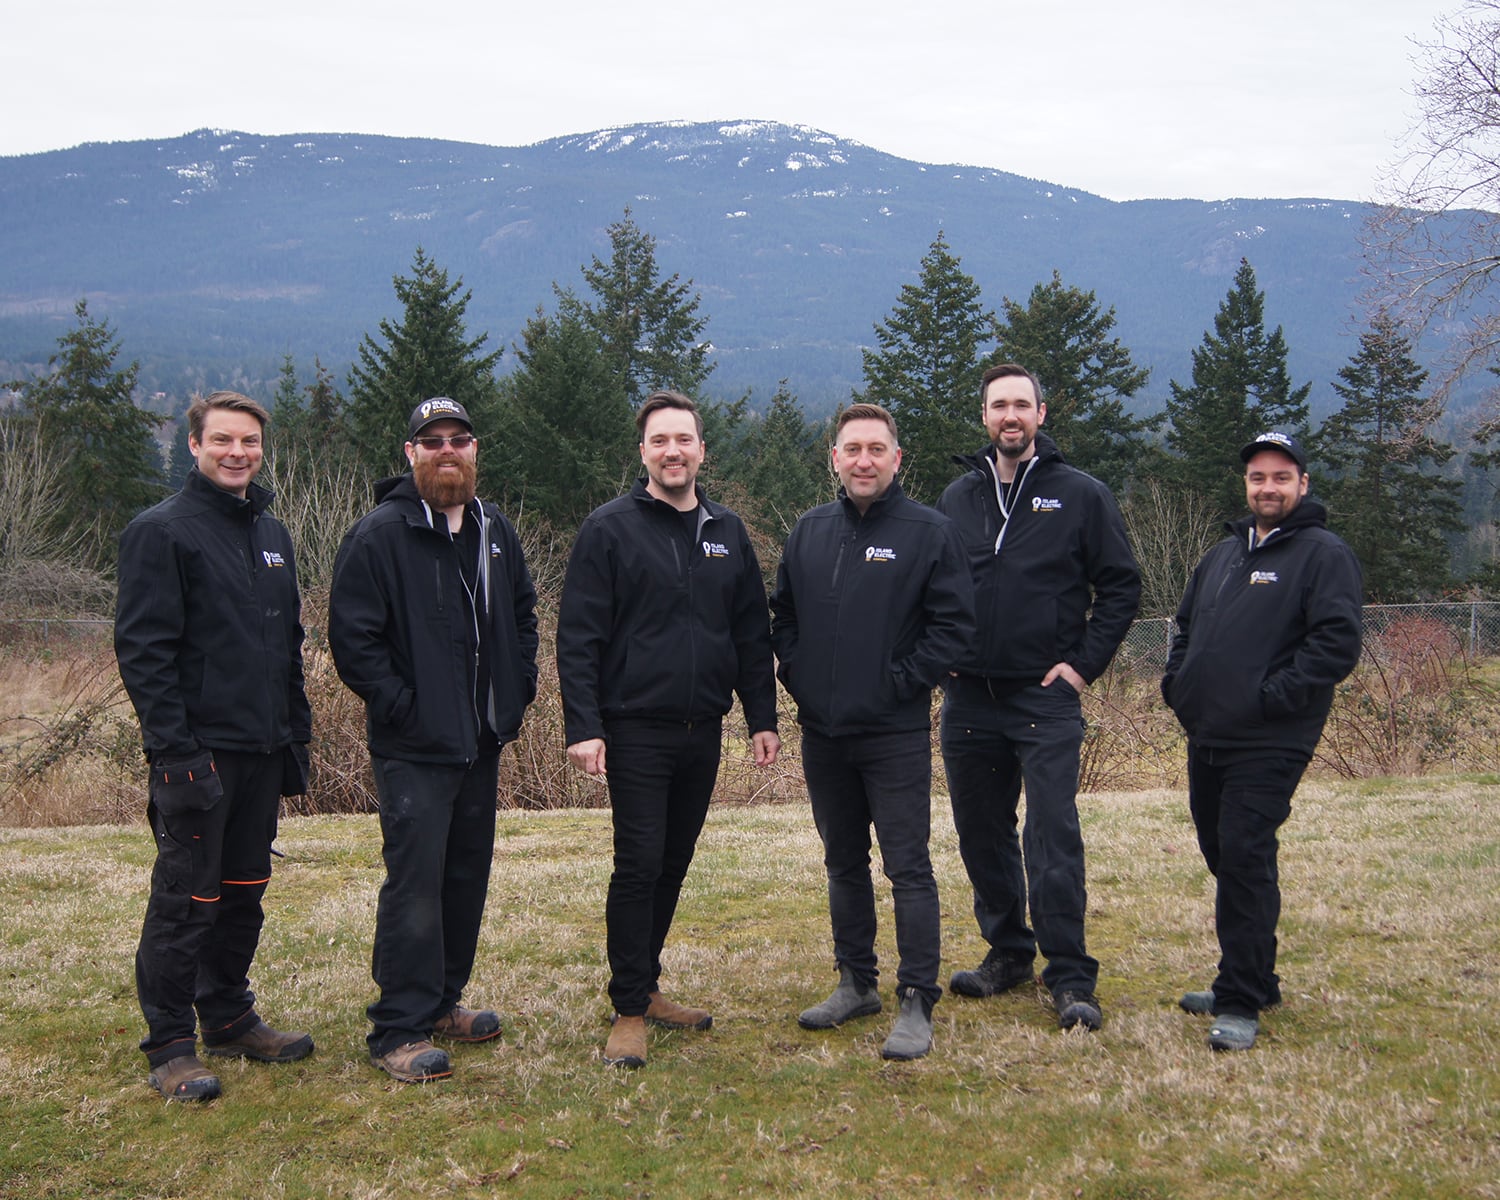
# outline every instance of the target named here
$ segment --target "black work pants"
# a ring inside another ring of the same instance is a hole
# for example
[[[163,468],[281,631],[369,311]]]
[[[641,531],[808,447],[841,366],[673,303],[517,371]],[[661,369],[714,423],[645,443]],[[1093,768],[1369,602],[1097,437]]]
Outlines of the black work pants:
[[[1216,879],[1215,920],[1221,956],[1213,989],[1216,1013],[1255,1017],[1261,1009],[1280,1003],[1279,978],[1275,971],[1280,904],[1277,831],[1290,814],[1291,798],[1306,767],[1306,760],[1269,751],[1230,752],[1188,745],[1189,806],[1205,862]]]
[[[982,935],[993,949],[1016,959],[1032,959],[1039,949],[1047,961],[1041,979],[1054,995],[1066,990],[1094,992],[1099,964],[1086,950],[1085,917],[1087,900],[1084,847],[1076,802],[1083,725],[1079,695],[1063,680],[994,692],[984,680],[961,676],[948,681],[942,713],[941,744],[960,853],[973,888],[975,916]],[[1018,807],[1024,781],[1026,804],[1025,828],[1018,839]],[[1027,923],[1028,906],[1035,934]]]
[[[225,1040],[253,1022],[254,995],[247,980],[264,921],[262,899],[271,875],[270,848],[276,836],[283,769],[283,753],[259,754],[219,750],[212,752],[223,794],[211,808],[164,812],[153,797],[147,809],[157,848],[149,899],[135,962],[138,999],[149,1030],[139,1045],[153,1067],[196,1052],[196,1027],[200,1022],[206,1038]]]
[[[372,1055],[380,1056],[405,1043],[430,1039],[435,1023],[458,1003],[472,971],[488,888],[495,837],[499,753],[482,756],[468,768],[377,757],[371,758],[379,800],[386,877],[378,896],[371,972],[381,995],[366,1011],[373,1027],[367,1039]]]
[[[660,957],[706,816],[717,777],[721,751],[722,723],[716,719],[689,723],[630,720],[609,722],[606,733],[606,766],[613,822],[614,863],[606,901],[607,952],[611,973],[608,991],[616,1012],[630,1017],[645,1014],[651,992],[659,990]]]
[[[877,918],[871,871],[872,824],[879,846],[884,872],[892,886],[898,966],[897,993],[922,995],[930,1009],[942,995],[937,980],[940,961],[940,905],[929,853],[931,765],[930,730],[826,737],[804,727],[802,735],[803,766],[814,820],[823,844],[835,960],[868,986],[878,979],[876,948]]]

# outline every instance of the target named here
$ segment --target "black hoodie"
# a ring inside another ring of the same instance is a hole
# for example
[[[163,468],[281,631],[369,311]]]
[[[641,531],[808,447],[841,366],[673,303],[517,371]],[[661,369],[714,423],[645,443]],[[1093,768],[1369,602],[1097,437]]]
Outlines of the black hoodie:
[[[1207,747],[1279,750],[1310,758],[1321,734],[1337,684],[1357,665],[1361,650],[1361,571],[1355,555],[1343,541],[1326,529],[1326,510],[1320,502],[1305,496],[1277,530],[1253,547],[1254,518],[1248,516],[1225,526],[1229,536],[1210,550],[1191,576],[1176,618],[1177,627],[1162,682],[1162,693],[1194,744]]]
[[[330,598],[329,641],[339,676],[366,703],[368,747],[375,756],[468,766],[482,753],[517,736],[525,707],[536,695],[538,633],[534,590],[514,528],[494,505],[470,500],[464,520],[478,523],[480,555],[474,573],[478,583],[472,598],[461,568],[462,539],[455,540],[420,497],[410,474],[380,481],[376,486],[377,507],[347,531],[337,555]],[[482,721],[475,701],[480,623],[485,627],[491,688]]]

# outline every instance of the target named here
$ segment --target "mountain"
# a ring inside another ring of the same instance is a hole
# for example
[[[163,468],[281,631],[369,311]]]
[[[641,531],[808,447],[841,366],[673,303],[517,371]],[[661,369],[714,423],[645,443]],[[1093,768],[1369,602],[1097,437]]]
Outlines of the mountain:
[[[471,290],[470,328],[509,348],[537,306],[553,307],[552,284],[580,287],[580,266],[609,250],[605,227],[626,209],[658,240],[658,264],[695,283],[719,362],[709,390],[728,398],[748,387],[764,402],[784,377],[811,410],[830,407],[860,381],[860,354],[940,229],[995,309],[1005,295],[1021,301],[1054,271],[1117,310],[1120,337],[1153,373],[1143,406],[1158,407],[1171,378],[1187,382],[1190,360],[1245,255],[1267,293],[1267,323],[1285,326],[1294,382],[1313,381],[1315,410],[1332,402],[1328,382],[1356,349],[1359,241],[1365,206],[1325,199],[1120,202],[989,168],[919,164],[810,128],[761,122],[627,126],[512,148],[350,134],[276,136],[205,130],[168,140],[97,144],[0,160],[0,362],[12,375],[45,362],[80,296],[118,329],[124,351],[162,390],[270,379],[287,350],[309,378],[315,353],[342,375],[362,335],[397,312],[390,279],[407,270],[418,245]]]

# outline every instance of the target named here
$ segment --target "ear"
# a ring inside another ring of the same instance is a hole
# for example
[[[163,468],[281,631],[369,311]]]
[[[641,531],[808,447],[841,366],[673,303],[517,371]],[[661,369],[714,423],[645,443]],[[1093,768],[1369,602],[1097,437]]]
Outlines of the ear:
[[[1038,406],[1038,427],[1045,423],[1047,408],[1045,401]]]
[[[409,465],[414,465],[415,457],[415,448],[412,442],[408,442],[404,444],[404,451]]]

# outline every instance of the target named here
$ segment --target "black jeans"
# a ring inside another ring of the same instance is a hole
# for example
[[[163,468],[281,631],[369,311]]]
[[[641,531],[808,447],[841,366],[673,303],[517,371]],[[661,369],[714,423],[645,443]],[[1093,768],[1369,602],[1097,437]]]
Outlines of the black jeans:
[[[1064,680],[993,692],[984,680],[961,676],[947,682],[942,714],[941,744],[960,852],[974,891],[974,912],[982,935],[993,949],[1018,959],[1033,959],[1038,950],[1048,960],[1041,977],[1054,996],[1064,990],[1094,991],[1099,963],[1087,953],[1085,933],[1086,893],[1084,848],[1076,802],[1083,724],[1078,694]],[[1018,839],[1018,808],[1023,782],[1027,801],[1024,831]],[[1028,905],[1035,934],[1027,924]]]
[[[224,793],[211,809],[163,813],[153,799],[147,809],[157,848],[150,894],[135,962],[138,1000],[149,1029],[140,1046],[152,1066],[196,1052],[196,1027],[200,1021],[206,1038],[224,1040],[253,1012],[255,997],[247,980],[264,921],[262,901],[271,873],[270,848],[277,834],[283,753],[255,754],[216,750],[213,761]]]
[[[937,981],[940,958],[940,906],[929,854],[931,765],[930,730],[853,735],[830,739],[804,727],[802,735],[802,756],[813,816],[824,846],[835,960],[868,986],[879,978],[875,945],[877,922],[870,862],[872,823],[879,845],[884,871],[892,886],[898,963],[897,994],[917,993],[931,1006],[942,996]]]
[[[1216,883],[1216,927],[1221,953],[1218,975],[1213,985],[1216,1013],[1255,1017],[1261,1009],[1280,1003],[1279,979],[1275,970],[1280,903],[1277,832],[1289,815],[1291,798],[1307,765],[1307,760],[1270,751],[1226,751],[1188,745],[1189,801],[1200,848]]]
[[[499,754],[484,755],[468,768],[375,757],[372,764],[379,800],[386,877],[378,897],[371,973],[381,995],[366,1011],[373,1026],[368,1042],[372,1055],[380,1056],[405,1043],[429,1039],[436,1021],[458,1003],[472,971],[493,858]]]
[[[642,1016],[649,1005],[649,994],[659,989],[660,957],[716,783],[721,751],[721,720],[690,723],[633,720],[610,722],[606,731],[606,766],[613,821],[614,864],[606,901],[607,952],[611,973],[608,991],[615,1011],[624,1016]]]

